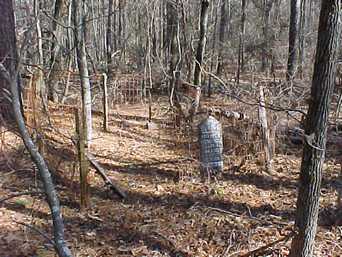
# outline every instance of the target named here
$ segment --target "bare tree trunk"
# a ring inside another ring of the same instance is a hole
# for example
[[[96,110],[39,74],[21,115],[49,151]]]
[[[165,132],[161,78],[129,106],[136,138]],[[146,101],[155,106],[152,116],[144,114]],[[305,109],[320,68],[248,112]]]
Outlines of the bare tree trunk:
[[[298,72],[301,77],[303,77],[305,56],[305,44],[306,24],[306,4],[307,0],[302,0],[301,3],[300,25],[299,38],[299,53],[298,68]]]
[[[116,9],[117,3],[116,5],[116,0],[112,0],[114,1],[114,6],[113,23],[113,32],[114,36],[112,37],[114,37],[113,41],[114,41],[113,43],[114,51],[117,51],[118,49],[119,41],[119,37],[117,35],[117,14]]]
[[[17,123],[19,130],[21,136],[25,145],[38,169],[40,177],[41,177],[49,206],[51,211],[52,221],[53,219],[54,236],[55,248],[57,253],[59,257],[71,257],[72,255],[65,241],[64,236],[64,226],[63,219],[61,213],[59,199],[52,180],[51,175],[49,171],[46,163],[44,159],[39,152],[38,149],[31,138],[29,133],[25,125],[24,119],[21,110],[19,92],[18,92],[16,75],[11,76],[7,71],[1,63],[0,65],[0,72],[3,77],[6,77],[7,83],[11,85],[12,102],[14,113],[15,119]]]
[[[290,18],[289,39],[288,64],[287,65],[287,80],[289,81],[293,80],[294,77],[297,70],[298,56],[298,45],[299,33],[300,21],[301,5],[301,1],[303,0],[291,0],[291,13]]]
[[[122,24],[122,40],[123,60],[125,64],[126,56],[126,52],[127,44],[126,39],[127,27],[126,12],[126,8],[127,2],[122,0],[121,0],[123,3],[121,14]]]
[[[109,72],[112,67],[112,62],[113,44],[113,32],[112,23],[113,5],[113,0],[108,0],[108,18],[107,27],[106,40],[107,58],[107,70],[108,74]]]
[[[69,53],[69,55],[67,58],[67,64],[66,66],[68,74],[67,77],[64,87],[64,91],[61,100],[61,104],[64,104],[67,98],[69,91],[70,81],[72,65],[73,65],[73,54],[72,56],[73,42],[72,40],[73,36],[73,30],[72,32],[69,28],[67,31],[67,45]],[[72,25],[72,11],[73,6],[71,2],[70,2],[68,6],[68,26],[71,27]]]
[[[94,53],[93,58],[94,58],[96,63],[99,63],[100,58],[99,57],[99,53],[101,53],[101,45],[100,43],[98,34],[102,32],[101,31],[97,31],[96,26],[97,28],[96,24],[102,20],[102,23],[104,23],[104,18],[103,20],[96,17],[95,14],[95,9],[94,0],[91,0],[91,9],[92,19],[91,17],[92,22],[93,34],[93,39],[95,39],[91,42],[93,42]],[[104,37],[99,37],[102,38]]]
[[[219,31],[219,51],[218,56],[217,75],[220,76],[222,72],[223,58],[223,52],[225,37],[225,30],[227,21],[226,2],[227,1],[223,0],[221,2],[221,7],[220,9],[221,15]]]
[[[85,45],[86,39],[85,40],[86,34],[86,4],[84,0],[80,1],[73,0],[73,10],[74,24],[76,28],[78,28],[75,32],[75,41],[77,56],[77,60],[81,83],[82,99],[83,118],[85,122],[85,131],[87,142],[87,146],[89,146],[91,142],[92,138],[92,116],[91,89],[87,59],[86,49]],[[80,14],[78,18],[77,10],[79,10]]]
[[[210,73],[213,73],[214,63],[217,62],[217,57],[215,57],[216,43],[216,36],[218,17],[218,5],[217,7],[213,9],[215,10],[213,34],[211,54],[210,69]],[[208,84],[208,97],[211,97],[212,91],[212,84],[211,86],[212,81],[212,77],[210,76],[209,75]],[[219,3],[217,4],[220,4],[220,0]]]
[[[246,0],[241,0],[241,15],[240,28],[239,39],[238,58],[238,62],[237,79],[237,83],[239,83],[240,79],[241,72],[243,72],[244,68],[244,51],[245,45],[244,47],[245,35],[245,31],[246,11],[246,4],[247,6]]]
[[[104,73],[102,75],[102,81],[103,99],[103,128],[105,132],[108,132],[109,128],[109,111],[108,96],[107,79],[107,75],[108,74]]]
[[[174,3],[167,2],[166,6],[167,10],[167,43],[166,41],[167,46],[166,50],[169,52],[170,58],[169,70],[170,76],[173,76],[173,72],[178,68],[176,68],[179,56],[178,55],[178,47],[177,39],[179,23],[177,9]]]
[[[39,73],[37,85],[39,86],[35,89],[37,90],[37,94],[40,95],[44,102],[45,103],[47,103],[47,97],[45,83],[43,70],[44,64],[43,42],[42,36],[41,25],[41,20],[39,12],[40,7],[39,4],[39,0],[34,0],[34,9],[36,21],[36,32],[37,36],[38,52],[38,62],[39,68],[37,72]]]
[[[206,44],[206,38],[208,19],[208,12],[210,1],[208,0],[202,0],[201,5],[200,27],[200,35],[196,56],[196,62],[194,76],[194,85],[201,85],[201,71],[202,67],[201,66],[203,62],[203,58],[205,50]]]
[[[63,11],[66,7],[65,0],[55,0],[54,11],[54,18],[52,22],[52,31],[54,36],[52,40],[50,52],[51,52],[50,67],[50,73],[48,77],[49,82],[48,83],[48,97],[50,101],[57,102],[58,100],[58,93],[57,95],[58,87],[58,82],[57,75],[58,71],[62,69],[62,61],[60,52],[61,48],[63,34],[62,27],[57,23],[62,23]]]
[[[118,42],[118,47],[122,48],[122,44],[124,43],[122,43],[123,39],[122,41],[122,36],[123,26],[121,16],[122,18],[122,1],[119,0],[118,6],[119,10],[118,19],[118,36],[117,34]]]
[[[5,0],[0,2],[0,57],[0,61],[9,72],[11,74],[15,74],[16,60],[17,55],[16,52],[16,41],[14,29],[15,28],[15,24],[13,12],[12,0]],[[4,118],[0,120],[0,126],[3,119],[8,122],[14,121],[14,115],[11,106],[11,89],[9,84],[4,78],[0,77],[0,117]]]
[[[178,51],[178,45],[177,38],[179,30],[179,18],[176,5],[175,3],[167,2],[166,5],[167,25],[167,29],[165,47],[165,52],[166,60],[169,60],[169,73],[170,77],[169,84],[170,102],[171,106],[173,105],[173,97],[175,97],[174,91],[178,92],[177,83],[175,83],[175,71],[178,71],[179,67],[178,66],[180,57]]]
[[[269,32],[270,28],[270,16],[273,5],[275,1],[276,0],[264,0],[263,3],[263,32],[264,42],[262,50],[262,65],[261,70],[264,71],[268,71],[269,69],[269,61],[271,53],[270,42]]]
[[[56,191],[49,171],[46,163],[44,159],[39,152],[37,147],[33,142],[25,125],[24,119],[21,112],[21,109],[17,87],[17,81],[15,77],[9,78],[11,79],[7,82],[11,84],[12,102],[14,111],[15,118],[19,129],[20,134],[23,140],[26,147],[30,154],[32,159],[38,168],[40,176],[42,180],[47,199],[51,212],[53,222],[55,247],[59,257],[71,257],[72,255],[65,241],[64,226],[58,195]]]
[[[192,51],[190,44],[189,45],[191,35],[189,35],[189,30],[187,25],[189,21],[189,13],[186,8],[184,1],[181,1],[181,7],[182,17],[181,22],[182,26],[182,34],[183,38],[182,43],[182,54],[183,58],[181,58],[182,63],[182,67],[183,65],[187,71],[187,81],[190,81],[192,76],[192,69],[193,65],[192,58]]]
[[[64,225],[60,209],[60,205],[57,193],[54,186],[50,173],[44,159],[40,154],[37,147],[33,142],[26,127],[21,110],[20,98],[18,88],[18,79],[16,59],[16,46],[15,29],[13,8],[12,4],[12,0],[3,0],[0,4],[0,11],[2,15],[0,17],[0,38],[1,46],[6,46],[6,56],[2,55],[3,47],[0,48],[1,53],[0,64],[0,76],[2,85],[6,85],[6,88],[10,87],[12,107],[13,107],[13,114],[23,141],[33,160],[37,167],[42,180],[47,199],[51,212],[53,223],[55,248],[59,256],[60,257],[71,257],[72,255],[64,239]]]
[[[341,20],[342,4],[340,0],[327,0],[322,1],[315,61],[313,78],[312,80],[311,95],[305,127],[305,140],[301,167],[299,193],[298,191],[296,224],[298,231],[292,242],[291,249],[289,257],[312,257],[317,226],[317,222],[319,210],[319,202],[323,163],[325,158],[325,154],[329,109],[334,88],[336,71],[336,62],[340,44],[341,30]]]

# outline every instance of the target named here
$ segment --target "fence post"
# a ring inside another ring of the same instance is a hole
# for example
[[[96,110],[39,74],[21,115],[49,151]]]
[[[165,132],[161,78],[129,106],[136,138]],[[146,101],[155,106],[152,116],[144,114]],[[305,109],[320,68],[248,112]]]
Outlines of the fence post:
[[[265,154],[266,169],[270,174],[272,171],[272,147],[270,139],[270,134],[268,126],[266,110],[265,105],[264,89],[262,85],[260,85],[259,90],[260,95],[259,106],[259,120],[261,127],[262,141]]]
[[[86,157],[86,135],[84,129],[85,124],[77,108],[75,108],[75,121],[76,127],[77,143],[78,157],[80,173],[80,187],[81,191],[80,200],[80,204],[81,210],[83,210],[89,207],[89,191],[88,176],[89,166],[88,161]]]

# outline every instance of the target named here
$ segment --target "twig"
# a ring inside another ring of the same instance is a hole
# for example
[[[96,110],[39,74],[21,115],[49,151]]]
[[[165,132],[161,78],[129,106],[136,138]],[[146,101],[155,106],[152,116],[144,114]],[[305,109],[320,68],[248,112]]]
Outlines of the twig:
[[[53,240],[51,239],[44,233],[35,227],[31,225],[24,223],[12,220],[14,221],[11,222],[13,222],[20,225],[27,227],[32,230],[39,234],[40,235],[44,238],[51,244],[55,247],[56,247],[56,246]]]
[[[69,26],[64,24],[60,22],[49,14],[48,13],[46,10],[42,10],[42,13],[47,17],[57,24],[65,29],[70,29],[74,30],[76,28],[73,26]]]
[[[255,101],[255,103],[245,101],[238,96],[235,95],[228,92],[227,91],[227,86],[225,82],[220,78],[214,74],[203,69],[203,72],[207,74],[215,79],[225,88],[224,92],[221,93],[228,96],[229,96],[242,103],[246,104],[250,106],[259,106],[275,111],[280,111],[278,112],[284,111],[288,113],[291,112],[298,112],[305,116],[306,116],[306,113],[304,111],[297,109],[288,108],[275,105],[271,104],[268,104],[260,105],[258,101]]]
[[[252,215],[249,208],[249,216],[243,216],[246,218],[257,221],[261,223],[271,225],[275,224],[280,225],[287,225],[289,224],[284,222],[278,221],[274,221],[263,220],[253,216]],[[218,212],[226,214],[231,216],[240,218],[243,214],[237,213],[236,213],[229,211],[214,207],[204,207],[209,210]]]
[[[242,214],[234,213],[233,212],[224,210],[219,208],[211,207],[207,207],[208,210],[216,211],[222,213],[226,214],[231,216],[240,218]],[[255,220],[265,224],[265,223],[269,224],[273,224],[273,222],[268,221],[259,219],[250,215],[252,214],[250,213],[249,212],[250,216],[248,217],[246,217],[252,220]]]

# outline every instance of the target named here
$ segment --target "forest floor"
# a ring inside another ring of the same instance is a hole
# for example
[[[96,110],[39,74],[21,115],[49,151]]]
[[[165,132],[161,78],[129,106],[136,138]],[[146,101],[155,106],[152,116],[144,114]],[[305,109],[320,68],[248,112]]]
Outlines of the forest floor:
[[[200,177],[197,159],[197,145],[195,137],[171,126],[171,121],[165,110],[157,113],[154,121],[157,128],[145,129],[148,108],[143,105],[122,107],[111,117],[110,132],[103,132],[101,126],[101,116],[94,115],[94,138],[91,148],[91,152],[105,169],[110,178],[121,186],[127,194],[127,199],[122,200],[106,187],[100,177],[92,169],[90,174],[91,194],[91,206],[87,212],[80,212],[78,177],[74,171],[75,149],[66,138],[74,135],[73,113],[57,109],[52,112],[53,123],[59,132],[50,143],[50,154],[45,157],[58,168],[53,173],[61,201],[66,230],[66,237],[74,255],[79,257],[132,256],[216,257],[249,256],[244,254],[279,240],[257,256],[287,256],[289,250],[295,215],[296,194],[301,156],[300,147],[285,155],[278,153],[274,160],[274,171],[272,175],[267,174],[258,158],[250,158],[237,169],[241,162],[241,156],[225,155],[225,170],[217,179],[207,183]],[[41,185],[36,170],[23,147],[20,139],[11,132],[2,132],[0,144],[0,257],[38,256],[42,257],[55,256],[52,245],[34,230],[22,224],[28,224],[50,237],[52,228],[48,206],[41,195],[35,196],[24,195],[1,202],[4,197],[17,193],[34,190]],[[337,195],[335,186],[340,168],[333,159],[328,159],[324,167],[324,176],[322,188],[320,223],[316,240],[315,251],[317,257],[342,256],[342,227],[334,226],[329,223],[328,217],[336,208]],[[64,146],[55,142],[65,142]],[[157,110],[156,103],[153,110]]]

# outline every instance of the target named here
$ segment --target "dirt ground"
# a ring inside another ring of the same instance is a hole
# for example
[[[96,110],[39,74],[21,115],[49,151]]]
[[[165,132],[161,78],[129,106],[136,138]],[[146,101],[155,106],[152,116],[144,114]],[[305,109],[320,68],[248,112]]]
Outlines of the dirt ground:
[[[274,161],[274,175],[267,174],[257,156],[251,157],[238,169],[242,157],[225,153],[225,170],[217,179],[210,182],[203,182],[199,172],[196,137],[194,133],[174,128],[166,109],[158,108],[154,103],[155,129],[145,129],[148,110],[147,105],[123,106],[112,112],[109,132],[102,132],[101,116],[95,114],[94,135],[91,151],[113,181],[119,184],[128,195],[127,199],[122,200],[106,187],[100,177],[92,169],[90,174],[91,192],[91,208],[86,212],[80,212],[78,178],[75,165],[75,149],[68,138],[74,134],[73,112],[57,109],[52,114],[53,125],[59,131],[50,131],[47,140],[46,158],[55,169],[53,175],[61,200],[63,216],[65,221],[67,241],[74,255],[79,257],[132,256],[216,257],[240,256],[275,241],[281,240],[259,256],[287,256],[290,244],[288,237],[294,225],[297,183],[301,156],[300,147],[286,154],[276,154]],[[48,207],[42,195],[31,196],[23,195],[0,203],[0,257],[55,256],[51,243],[35,230],[40,231],[51,238],[51,221]],[[19,138],[3,128],[0,139],[0,200],[12,194],[34,190],[41,186],[36,169],[28,157]],[[333,158],[329,158],[324,167],[324,176],[322,188],[320,223],[315,246],[315,256],[342,256],[342,227],[334,226],[329,219],[336,208],[336,183],[340,169]]]

